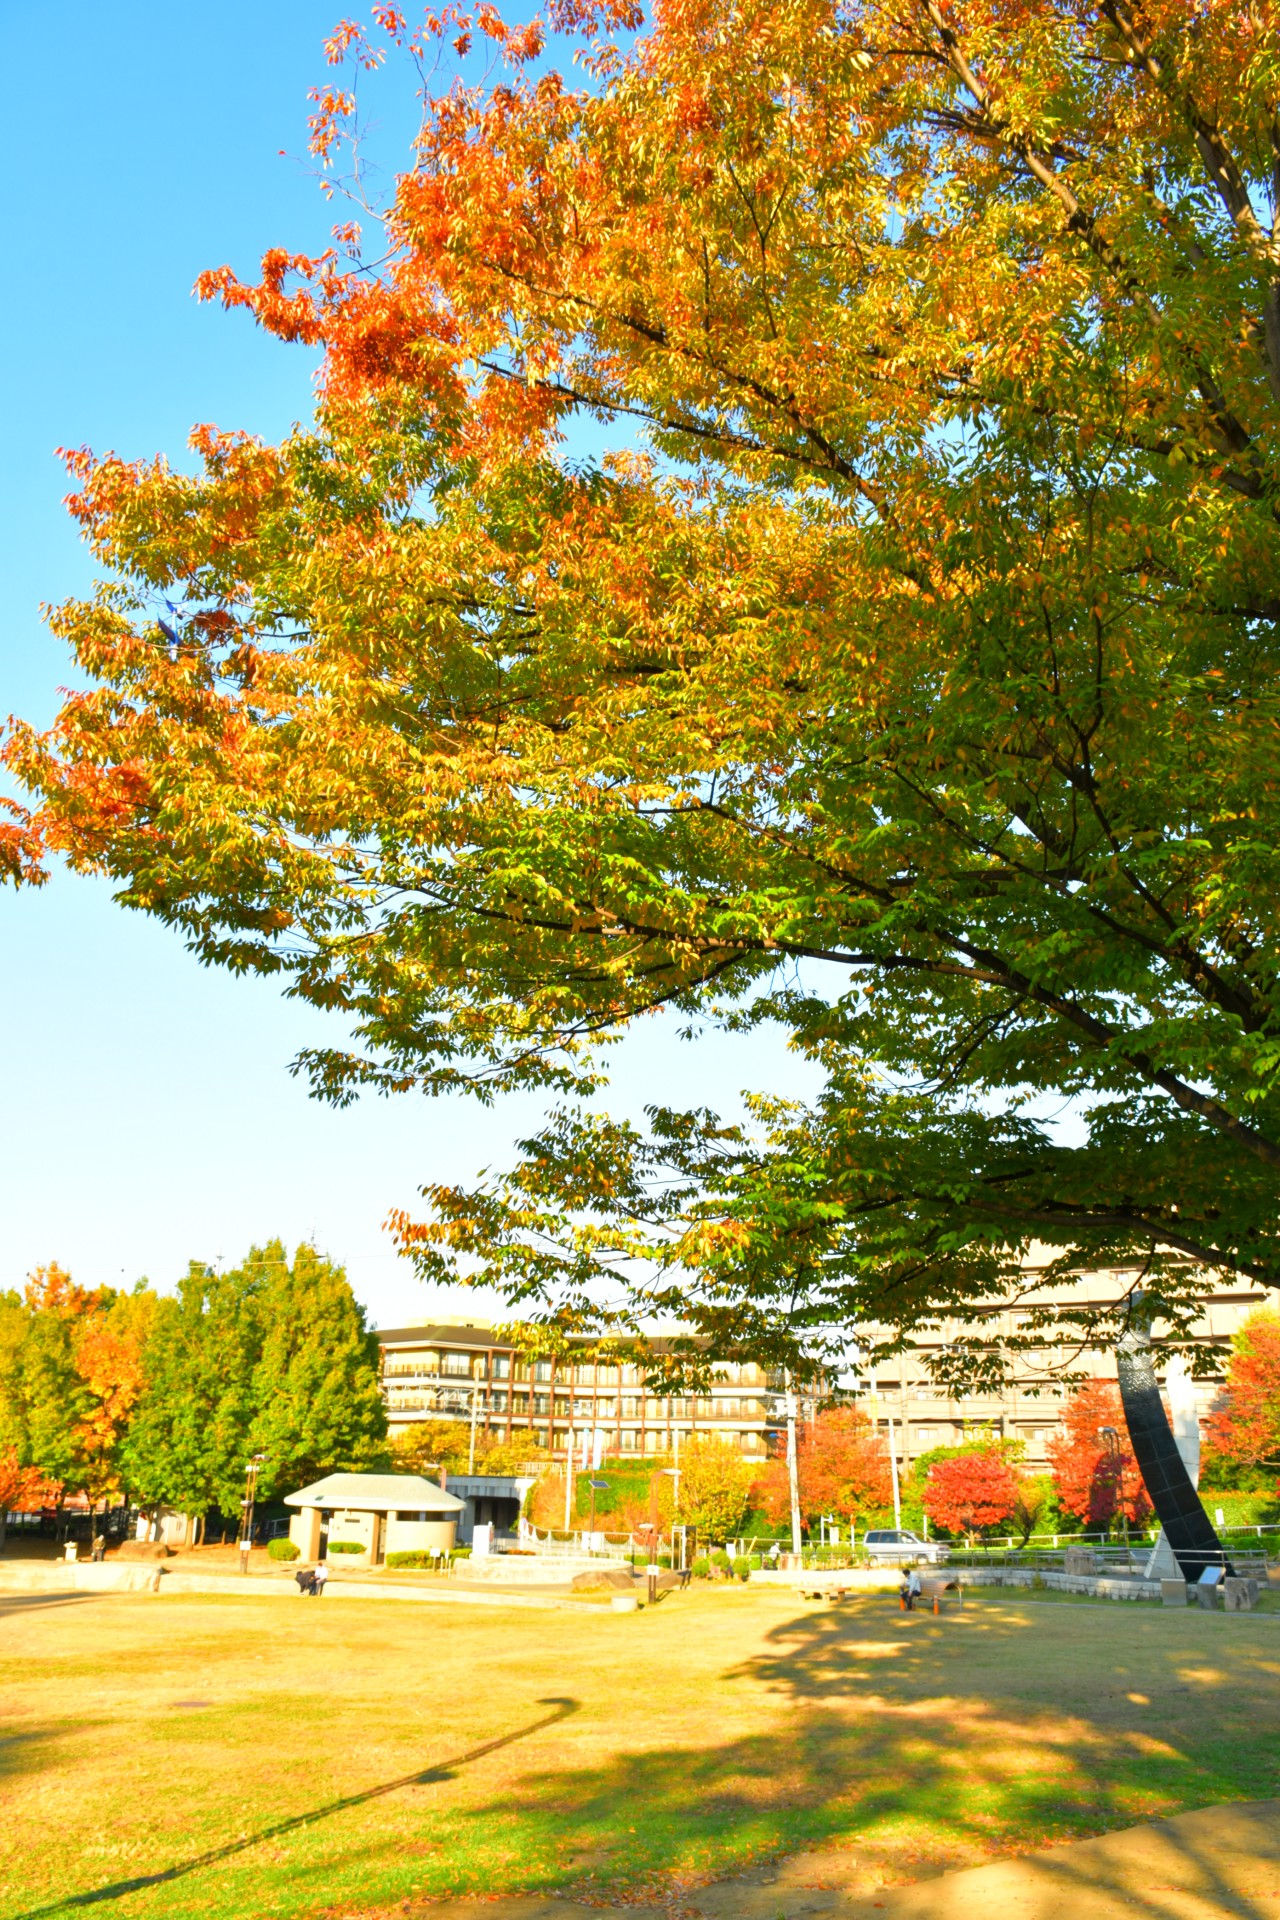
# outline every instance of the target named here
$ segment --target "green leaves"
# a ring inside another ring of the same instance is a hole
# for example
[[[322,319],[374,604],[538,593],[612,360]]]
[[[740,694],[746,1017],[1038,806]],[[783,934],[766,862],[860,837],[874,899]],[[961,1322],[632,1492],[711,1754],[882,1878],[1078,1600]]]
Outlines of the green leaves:
[[[1269,231],[1274,8],[1220,8],[1212,37],[1186,5],[1143,20],[1030,7],[915,17],[772,0],[743,33],[709,7],[656,25],[595,92],[533,82],[431,101],[375,262],[350,276],[273,252],[260,287],[207,286],[287,339],[304,323],[327,356],[316,421],[275,448],[202,428],[198,475],[77,455],[74,512],[123,584],[55,616],[93,683],[43,739],[19,727],[8,756],[42,801],[33,829],[77,863],[111,871],[126,902],[171,921],[207,961],[277,973],[355,1035],[298,1063],[324,1098],[405,1089],[597,1091],[608,1039],[662,1006],[741,1029],[771,1018],[830,1076],[824,1100],[731,1146],[706,1116],[664,1117],[650,1141],[577,1118],[553,1123],[540,1185],[529,1166],[482,1196],[434,1195],[436,1225],[405,1238],[435,1277],[457,1256],[488,1258],[514,1300],[588,1325],[611,1272],[618,1329],[693,1297],[704,1331],[812,1367],[820,1330],[875,1315],[893,1336],[1010,1284],[1033,1239],[1059,1249],[1062,1269],[1151,1257],[1177,1331],[1191,1264],[1274,1280],[1279,1120],[1279,271]],[[588,469],[565,453],[574,417],[613,424],[614,449]],[[177,647],[156,646],[157,591],[185,607]],[[1035,1117],[1070,1104],[1084,1134],[1069,1150]]]

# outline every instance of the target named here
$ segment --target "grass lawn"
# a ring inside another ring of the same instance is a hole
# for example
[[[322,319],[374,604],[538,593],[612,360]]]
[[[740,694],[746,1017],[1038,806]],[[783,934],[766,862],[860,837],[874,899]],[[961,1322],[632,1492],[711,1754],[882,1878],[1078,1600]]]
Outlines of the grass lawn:
[[[824,1608],[775,1591],[719,1588],[675,1596],[639,1615],[204,1596],[0,1595],[1,1916],[72,1914],[87,1905],[118,1915],[365,1914],[450,1893],[569,1890],[598,1902],[696,1902],[696,1886],[783,1851],[846,1845],[888,1883],[1209,1803],[1280,1793],[1280,1620],[1127,1606],[1053,1607],[1001,1593],[971,1597],[962,1614],[902,1616],[889,1595]]]

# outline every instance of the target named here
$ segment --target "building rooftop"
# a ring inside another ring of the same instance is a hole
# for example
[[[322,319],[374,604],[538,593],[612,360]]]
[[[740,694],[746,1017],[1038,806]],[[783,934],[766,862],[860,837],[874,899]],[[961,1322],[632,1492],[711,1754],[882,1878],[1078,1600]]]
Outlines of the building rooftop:
[[[466,1504],[443,1489],[435,1482],[418,1475],[337,1472],[285,1497],[285,1504],[297,1507],[347,1508],[359,1511],[414,1510],[451,1514],[461,1510]]]

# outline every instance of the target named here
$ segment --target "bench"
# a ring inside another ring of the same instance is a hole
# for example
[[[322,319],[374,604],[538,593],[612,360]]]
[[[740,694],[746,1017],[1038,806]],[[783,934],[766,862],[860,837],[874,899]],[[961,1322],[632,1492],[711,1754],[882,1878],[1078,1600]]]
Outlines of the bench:
[[[943,1604],[949,1595],[953,1595],[956,1607],[963,1607],[963,1591],[958,1578],[938,1577],[922,1578],[921,1582],[920,1599],[921,1603],[931,1603],[933,1614],[939,1614]]]

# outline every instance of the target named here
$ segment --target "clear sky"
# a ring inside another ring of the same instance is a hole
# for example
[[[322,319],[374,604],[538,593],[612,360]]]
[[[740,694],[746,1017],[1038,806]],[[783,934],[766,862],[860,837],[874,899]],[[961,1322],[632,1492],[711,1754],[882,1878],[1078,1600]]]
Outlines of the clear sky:
[[[247,318],[195,303],[189,291],[199,270],[226,262],[248,276],[267,245],[320,251],[334,215],[316,188],[305,153],[306,90],[327,75],[320,46],[339,16],[367,11],[348,0],[228,0],[178,7],[155,0],[73,0],[53,9],[0,1],[11,159],[9,296],[0,307],[3,457],[0,461],[0,710],[47,723],[74,669],[40,619],[39,605],[86,590],[93,567],[60,503],[67,484],[53,449],[70,444],[185,460],[188,428],[199,420],[277,437],[308,410],[312,367],[305,353],[264,339]],[[115,906],[105,885],[60,874],[39,893],[0,893],[0,993],[5,1014],[0,1154],[0,1287],[18,1285],[33,1265],[57,1258],[84,1282],[130,1283],[142,1274],[167,1290],[191,1257],[234,1259],[256,1240],[312,1238],[347,1270],[377,1323],[484,1307],[481,1295],[428,1296],[396,1255],[381,1223],[428,1179],[465,1179],[508,1158],[513,1138],[537,1124],[540,1106],[528,1098],[489,1111],[466,1102],[371,1101],[339,1113],[317,1105],[287,1070],[299,1047],[333,1035],[319,1014],[284,1001],[275,986],[218,976],[196,965],[172,932]],[[670,1024],[649,1023],[620,1050],[610,1107],[635,1114],[650,1100],[732,1107],[741,1086],[801,1092],[802,1070],[771,1038],[680,1044]],[[413,118],[408,89],[389,88],[378,103],[384,151],[400,153]]]

